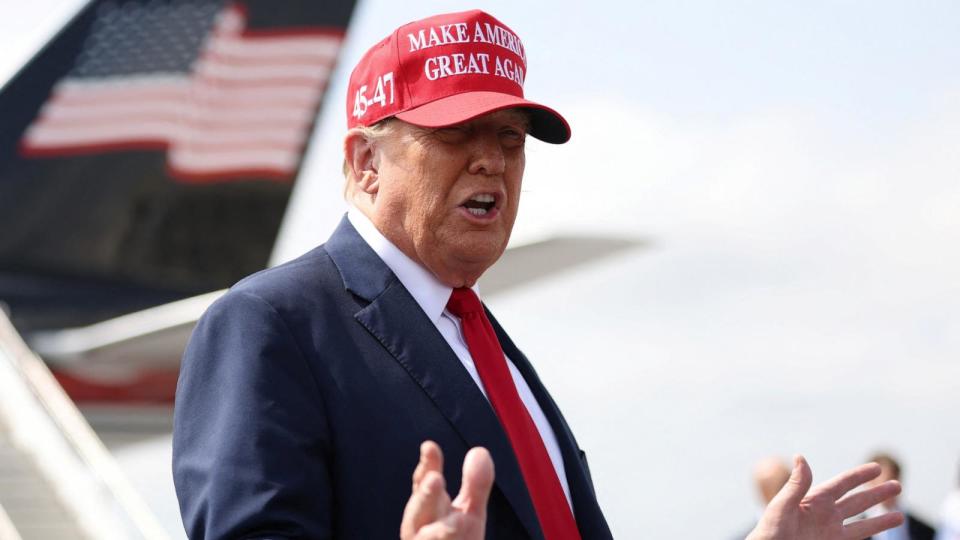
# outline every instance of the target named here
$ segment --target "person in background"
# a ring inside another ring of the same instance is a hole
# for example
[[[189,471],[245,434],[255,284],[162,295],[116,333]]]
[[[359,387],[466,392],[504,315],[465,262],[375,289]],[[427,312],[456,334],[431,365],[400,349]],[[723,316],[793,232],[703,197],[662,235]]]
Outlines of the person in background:
[[[783,487],[789,479],[791,471],[786,462],[778,456],[771,456],[762,459],[754,466],[753,478],[761,506],[760,510],[757,515],[759,516],[766,507]],[[753,526],[733,538],[736,540],[742,540],[748,536]]]
[[[900,503],[900,496],[894,496],[870,509],[867,513],[867,517],[881,515],[890,511],[897,511],[902,512],[906,520],[899,526],[877,534],[872,537],[873,540],[934,540],[934,531],[932,527],[913,514],[903,509]],[[902,471],[899,462],[893,457],[886,453],[876,453],[868,460],[880,465],[882,474],[872,481],[872,485],[891,480],[900,481]]]
[[[960,475],[958,475],[958,483],[954,490],[949,494],[942,507],[940,518],[935,540],[960,540]]]
[[[762,505],[764,508],[769,504],[790,478],[790,468],[781,458],[772,456],[761,460],[756,465],[754,469],[754,480]]]

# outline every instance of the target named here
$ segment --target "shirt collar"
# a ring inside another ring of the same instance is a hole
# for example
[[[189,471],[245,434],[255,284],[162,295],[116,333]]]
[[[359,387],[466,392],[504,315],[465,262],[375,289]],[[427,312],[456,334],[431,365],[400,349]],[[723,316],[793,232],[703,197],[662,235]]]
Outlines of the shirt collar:
[[[452,287],[445,285],[432,273],[424,267],[411,259],[385,237],[361,211],[351,206],[347,214],[348,219],[360,235],[396,276],[428,317],[434,324],[438,324],[452,293]],[[478,293],[478,287],[474,284],[473,290]]]

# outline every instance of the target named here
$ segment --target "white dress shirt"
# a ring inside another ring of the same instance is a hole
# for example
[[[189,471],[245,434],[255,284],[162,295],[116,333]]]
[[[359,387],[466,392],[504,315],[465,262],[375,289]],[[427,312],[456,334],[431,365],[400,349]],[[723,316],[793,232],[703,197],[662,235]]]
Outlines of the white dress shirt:
[[[949,494],[942,507],[941,518],[937,531],[936,540],[960,540],[960,488]]]
[[[452,293],[452,288],[439,281],[434,274],[412,260],[381,234],[367,217],[357,209],[351,208],[348,213],[348,219],[360,235],[397,277],[453,350],[482,393],[487,395],[461,330],[459,318],[448,311],[446,305]],[[554,432],[526,382],[512,361],[506,356],[507,364],[520,397],[527,409],[539,432],[568,501],[572,508],[571,498],[561,453]],[[479,292],[475,284],[473,292]]]

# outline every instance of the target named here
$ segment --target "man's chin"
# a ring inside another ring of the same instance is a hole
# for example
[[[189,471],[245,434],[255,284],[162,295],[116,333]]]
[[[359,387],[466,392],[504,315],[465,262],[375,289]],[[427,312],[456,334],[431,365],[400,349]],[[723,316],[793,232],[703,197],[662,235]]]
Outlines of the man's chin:
[[[488,268],[497,262],[505,250],[506,242],[475,243],[470,243],[458,245],[455,249],[451,250],[451,256],[449,260],[455,265],[460,267],[465,271],[479,275],[486,271]]]
[[[505,250],[507,242],[500,238],[484,241],[468,242],[458,247],[457,251],[462,260],[477,263],[481,263],[486,262],[491,265],[498,260]]]

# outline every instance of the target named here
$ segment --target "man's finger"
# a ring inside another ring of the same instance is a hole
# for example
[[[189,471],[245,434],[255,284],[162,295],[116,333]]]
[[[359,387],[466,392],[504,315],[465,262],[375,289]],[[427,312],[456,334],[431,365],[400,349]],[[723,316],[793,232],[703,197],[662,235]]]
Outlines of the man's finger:
[[[453,506],[465,513],[482,518],[481,522],[485,520],[487,504],[494,480],[494,464],[488,451],[480,446],[472,449],[466,455],[463,466],[463,474],[461,490],[454,501]]]
[[[405,507],[400,529],[401,538],[406,539],[413,538],[420,529],[426,525],[440,520],[450,512],[450,500],[445,488],[445,482],[441,473],[430,470],[425,474],[412,494]]]
[[[812,473],[808,464],[803,456],[797,455],[794,459],[794,467],[788,480],[771,502],[770,507],[775,505],[781,508],[793,507],[799,504],[810,488],[812,481]]]
[[[449,496],[446,492],[442,470],[443,464],[442,452],[437,444],[432,441],[424,441],[420,447],[420,459],[413,474],[411,496],[405,508],[401,524],[401,538],[412,538],[420,528],[429,523],[437,521],[447,514],[450,509]]]
[[[875,463],[867,463],[840,474],[818,486],[815,490],[819,493],[824,493],[834,500],[839,499],[848,492],[857,487],[879,476],[881,469],[879,465]]]
[[[845,519],[859,514],[871,507],[900,493],[901,489],[899,482],[892,480],[873,487],[869,489],[849,494],[843,497],[837,503],[837,509]]]
[[[413,540],[452,540],[458,538],[459,532],[455,525],[450,523],[448,519],[442,521],[430,523],[419,530]]]
[[[420,447],[420,459],[416,468],[413,474],[412,483],[412,492],[416,491],[420,483],[428,471],[435,471],[442,474],[443,462],[443,457],[442,452],[437,444],[433,441],[427,440],[422,443]]]
[[[859,540],[871,537],[885,530],[898,526],[904,522],[904,515],[900,512],[891,512],[882,515],[852,522],[844,526],[843,533],[845,540]]]

